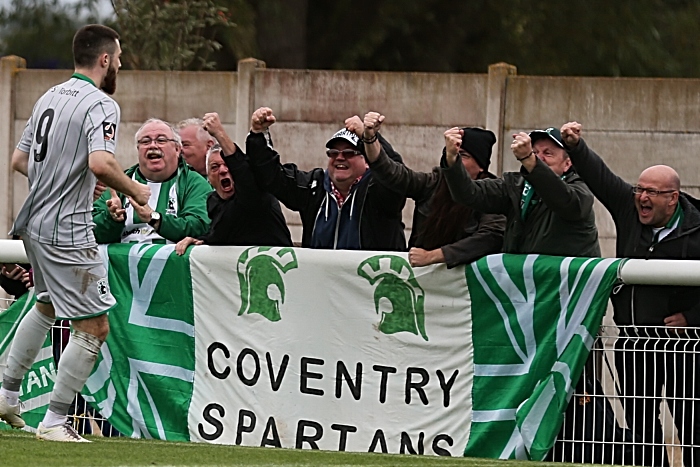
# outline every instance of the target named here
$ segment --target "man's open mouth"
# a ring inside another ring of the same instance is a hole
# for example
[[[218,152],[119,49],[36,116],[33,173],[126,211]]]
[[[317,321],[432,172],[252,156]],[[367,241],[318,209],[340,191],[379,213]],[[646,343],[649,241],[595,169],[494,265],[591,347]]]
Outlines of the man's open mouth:
[[[159,159],[163,158],[163,154],[161,151],[155,150],[149,150],[146,155],[147,159],[152,160]]]
[[[232,187],[232,180],[229,178],[225,178],[221,179],[221,186],[223,189],[227,189]]]

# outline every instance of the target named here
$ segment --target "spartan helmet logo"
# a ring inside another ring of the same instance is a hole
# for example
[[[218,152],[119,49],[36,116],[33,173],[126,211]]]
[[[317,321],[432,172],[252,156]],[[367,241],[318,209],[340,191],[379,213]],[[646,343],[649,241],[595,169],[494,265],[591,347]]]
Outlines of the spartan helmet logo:
[[[386,334],[391,334],[405,331],[422,336],[425,341],[429,340],[425,331],[424,318],[424,291],[417,281],[410,265],[406,260],[400,257],[391,255],[377,255],[363,261],[359,266],[357,271],[358,275],[368,280],[371,285],[375,286],[374,299],[376,312],[382,314],[379,330]],[[387,307],[391,311],[386,311]]]
[[[295,252],[292,248],[253,247],[246,250],[240,255],[237,265],[237,271],[240,285],[241,305],[238,315],[253,313],[257,313],[274,322],[281,319],[279,308],[285,299],[285,287],[282,275],[291,269],[298,268],[298,264]]]

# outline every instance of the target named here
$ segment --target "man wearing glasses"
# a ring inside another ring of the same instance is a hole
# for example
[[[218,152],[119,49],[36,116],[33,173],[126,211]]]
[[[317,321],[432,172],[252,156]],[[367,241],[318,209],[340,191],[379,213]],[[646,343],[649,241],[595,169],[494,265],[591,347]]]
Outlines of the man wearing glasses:
[[[645,465],[665,465],[664,431],[659,421],[659,405],[664,390],[682,444],[688,446],[683,448],[684,465],[697,465],[700,461],[700,406],[698,399],[700,364],[698,333],[693,329],[678,330],[677,327],[700,327],[700,287],[641,285],[622,285],[615,288],[611,298],[614,309],[614,321],[620,327],[620,337],[616,343],[616,364],[627,422],[645,446],[644,458],[634,460]],[[647,168],[640,174],[636,185],[631,185],[612,172],[598,155],[589,148],[581,137],[581,124],[571,121],[562,127],[561,133],[572,161],[595,195],[612,215],[616,228],[616,256],[622,258],[659,259],[700,259],[700,213],[697,200],[680,191],[680,180],[676,171],[669,166],[658,165]],[[665,426],[668,434],[673,427]]]
[[[186,237],[198,237],[208,230],[210,221],[207,212],[206,201],[211,188],[205,179],[180,158],[181,144],[179,135],[170,124],[158,119],[148,119],[136,133],[136,145],[138,152],[138,163],[125,171],[126,175],[138,182],[150,186],[151,197],[147,205],[141,206],[128,197],[107,190],[94,204],[95,235],[98,243],[176,243]]]
[[[355,134],[345,129],[338,130],[326,143],[327,167],[303,171],[293,163],[282,164],[278,153],[273,148],[268,128],[276,121],[271,109],[262,107],[254,112],[251,119],[251,131],[246,142],[247,153],[259,184],[276,197],[288,208],[300,213],[303,226],[301,247],[328,249],[374,250],[404,251],[406,247],[402,218],[405,196],[393,192],[374,179],[362,151],[364,147]],[[380,137],[382,146],[390,157],[401,162],[401,158],[386,140]]]
[[[462,163],[459,151],[463,143],[464,131],[458,127],[445,131],[446,153],[441,162],[442,170],[454,200],[485,213],[506,215],[506,224],[503,243],[503,252],[508,253],[590,257],[601,256],[593,208],[594,196],[573,168],[558,130],[552,128],[513,135],[511,147],[514,156],[522,166],[518,172],[507,172],[499,179],[472,180]]]

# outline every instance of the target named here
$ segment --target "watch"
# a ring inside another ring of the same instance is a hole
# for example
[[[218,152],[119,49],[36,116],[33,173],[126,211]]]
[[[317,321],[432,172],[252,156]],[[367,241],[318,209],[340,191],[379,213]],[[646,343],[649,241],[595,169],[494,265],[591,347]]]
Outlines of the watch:
[[[161,218],[161,214],[157,211],[153,211],[151,214],[151,218],[148,222],[148,225],[155,227],[160,222]]]

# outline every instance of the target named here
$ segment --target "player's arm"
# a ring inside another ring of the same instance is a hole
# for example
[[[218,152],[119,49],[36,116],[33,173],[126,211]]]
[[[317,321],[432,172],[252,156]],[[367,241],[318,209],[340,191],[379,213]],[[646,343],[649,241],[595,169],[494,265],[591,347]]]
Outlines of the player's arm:
[[[21,173],[26,176],[28,175],[28,162],[29,154],[19,149],[15,149],[12,156],[12,160],[11,165],[13,170]]]
[[[146,185],[139,183],[125,175],[122,169],[112,153],[100,150],[90,153],[89,158],[89,168],[94,173],[97,178],[109,187],[113,188],[117,191],[132,197],[139,205],[146,205],[150,197],[150,188]]]

